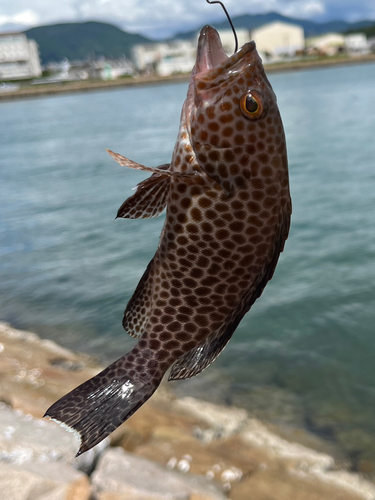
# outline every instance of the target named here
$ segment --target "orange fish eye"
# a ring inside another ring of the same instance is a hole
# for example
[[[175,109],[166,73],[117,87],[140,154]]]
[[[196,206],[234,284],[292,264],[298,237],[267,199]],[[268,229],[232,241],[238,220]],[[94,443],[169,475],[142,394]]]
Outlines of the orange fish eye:
[[[243,115],[247,118],[254,119],[258,119],[262,115],[264,110],[263,101],[259,93],[255,91],[249,91],[243,95],[240,100],[240,109]]]

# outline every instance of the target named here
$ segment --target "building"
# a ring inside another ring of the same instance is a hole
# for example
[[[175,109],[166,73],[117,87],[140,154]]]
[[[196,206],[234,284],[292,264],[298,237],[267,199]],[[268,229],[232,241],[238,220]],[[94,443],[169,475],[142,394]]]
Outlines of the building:
[[[251,31],[251,38],[255,41],[258,52],[262,53],[269,57],[293,56],[297,53],[303,51],[305,46],[305,42],[304,31],[302,27],[298,25],[276,21],[265,25]]]
[[[352,53],[363,54],[369,52],[370,50],[366,35],[363,33],[354,33],[349,35],[345,36],[345,45],[348,52],[354,54]]]
[[[134,46],[132,52],[132,58],[138,71],[145,73],[149,72],[164,76],[179,73],[187,73],[191,71],[195,63],[199,32],[194,41],[177,40],[170,42]],[[277,58],[285,55],[293,56],[298,52],[303,52],[305,45],[305,41],[303,28],[297,25],[280,22],[275,22],[263,26],[251,32],[245,29],[236,30],[239,48],[250,41],[255,39],[258,51],[264,59],[271,58]],[[218,30],[224,51],[229,55],[234,54],[235,42],[232,30]]]
[[[195,63],[196,46],[192,41],[174,40],[176,41],[134,46],[132,50],[132,58],[138,71],[145,72],[155,72],[160,76],[167,76],[172,74],[190,72]]]
[[[344,35],[337,33],[328,33],[321,36],[315,37],[310,38],[306,40],[306,48],[308,53],[313,54],[332,56],[338,53],[343,51],[345,47],[345,39]]]
[[[370,51],[375,52],[375,37],[371,37],[367,39],[368,45]]]
[[[235,45],[234,35],[232,30],[219,30],[218,32],[220,36],[223,48],[227,55],[231,55],[234,53]],[[238,48],[242,47],[246,43],[251,41],[250,33],[249,30],[243,29],[237,29],[236,32],[238,40]],[[198,40],[199,33],[196,39]]]
[[[24,33],[6,33],[0,35],[0,81],[7,80],[12,80],[27,79],[36,77],[40,77],[42,73],[38,48],[35,40],[28,40]]]
[[[190,73],[195,63],[198,35],[194,41],[176,40],[169,42],[134,46],[132,50],[132,58],[138,71],[155,73],[161,76],[167,76],[178,73]],[[232,30],[224,30],[219,32],[224,50],[228,55],[234,52],[234,38]],[[249,30],[237,30],[239,47],[250,41],[250,37]]]

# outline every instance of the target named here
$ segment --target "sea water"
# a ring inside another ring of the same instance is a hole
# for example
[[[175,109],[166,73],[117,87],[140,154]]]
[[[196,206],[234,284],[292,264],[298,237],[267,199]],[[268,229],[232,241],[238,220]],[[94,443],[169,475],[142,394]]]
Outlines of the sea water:
[[[211,367],[194,379],[170,384],[178,394],[189,394],[219,402],[243,406],[256,415],[276,423],[304,427],[339,444],[356,467],[363,460],[375,460],[375,64],[271,74],[270,79],[276,93],[287,136],[293,209],[291,232],[272,281],[239,326],[228,346]],[[115,220],[117,210],[145,174],[118,166],[105,151],[106,147],[144,164],[155,166],[169,162],[176,137],[181,107],[187,91],[187,82],[0,103],[0,318],[15,326],[34,331],[65,346],[97,355],[103,362],[110,362],[129,350],[134,342],[121,328],[122,313],[157,246],[165,215],[151,220]]]

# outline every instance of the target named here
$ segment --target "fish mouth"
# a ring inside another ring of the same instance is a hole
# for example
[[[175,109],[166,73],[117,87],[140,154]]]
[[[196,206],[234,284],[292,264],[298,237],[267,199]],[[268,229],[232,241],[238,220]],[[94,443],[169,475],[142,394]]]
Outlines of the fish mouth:
[[[205,79],[210,77],[211,75],[215,76],[219,73],[229,70],[231,68],[244,58],[246,54],[255,50],[255,43],[251,42],[247,43],[231,56],[227,56],[223,48],[219,34],[216,29],[211,26],[207,25],[201,30],[198,42],[197,55],[195,69],[195,74],[198,79],[204,77]]]
[[[201,29],[201,30],[198,42],[196,64],[197,74],[204,73],[226,61],[229,59],[224,50],[218,33],[212,26],[207,25]]]

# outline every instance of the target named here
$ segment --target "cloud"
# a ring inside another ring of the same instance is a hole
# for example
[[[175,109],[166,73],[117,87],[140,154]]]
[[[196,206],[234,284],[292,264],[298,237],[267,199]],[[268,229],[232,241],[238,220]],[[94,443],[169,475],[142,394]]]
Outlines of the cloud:
[[[38,24],[40,19],[38,14],[34,11],[30,9],[27,9],[12,15],[0,15],[0,25],[9,24],[19,24],[27,26],[34,26]]]
[[[309,0],[304,2],[296,1],[292,2],[288,5],[283,6],[280,10],[281,13],[287,16],[298,18],[311,18],[325,14],[326,8],[323,2],[318,0]]]
[[[60,0],[56,3],[49,0],[1,0],[0,15],[0,24],[13,23],[28,25],[94,20],[112,23],[130,32],[138,32],[150,36],[168,36],[180,31],[186,31],[192,29],[197,29],[207,23],[224,20],[225,16],[220,6],[207,4],[205,0]],[[375,18],[375,0],[305,0],[224,0],[227,9],[232,17],[244,14],[256,14],[274,11],[292,17],[313,19],[323,21],[335,19],[353,20]]]
[[[372,0],[359,0],[355,1],[351,0],[325,0],[326,8],[326,14],[321,18],[325,20],[342,19],[350,22],[367,19],[375,20],[375,2]]]

